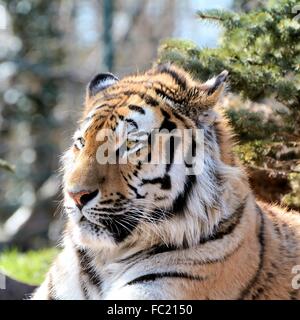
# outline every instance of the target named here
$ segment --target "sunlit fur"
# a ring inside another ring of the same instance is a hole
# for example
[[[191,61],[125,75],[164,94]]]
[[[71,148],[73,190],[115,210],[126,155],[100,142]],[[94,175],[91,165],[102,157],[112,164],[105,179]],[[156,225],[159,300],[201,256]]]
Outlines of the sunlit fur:
[[[249,186],[246,173],[233,154],[231,132],[218,101],[226,86],[224,74],[205,83],[197,82],[185,71],[170,65],[162,65],[154,68],[144,74],[126,77],[118,81],[106,80],[104,88],[88,90],[83,115],[74,137],[75,143],[66,153],[64,159],[64,183],[65,209],[68,219],[64,237],[64,248],[50,270],[45,281],[32,297],[35,299],[298,299],[300,290],[292,287],[293,267],[300,264],[300,214],[257,202]],[[194,177],[185,175],[185,164],[173,164],[167,169],[165,164],[152,164],[100,165],[96,160],[96,152],[102,142],[96,135],[103,128],[119,130],[132,119],[137,128],[147,132],[154,128],[160,128],[167,120],[169,126],[184,129],[202,129],[204,134],[204,164],[202,172]],[[98,194],[84,206],[81,212],[67,193],[84,190],[99,190]]]

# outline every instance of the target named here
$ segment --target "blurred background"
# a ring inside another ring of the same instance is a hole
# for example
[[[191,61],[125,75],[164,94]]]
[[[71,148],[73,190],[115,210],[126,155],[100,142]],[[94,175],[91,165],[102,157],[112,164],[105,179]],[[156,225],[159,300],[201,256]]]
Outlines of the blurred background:
[[[189,38],[202,46],[216,46],[220,28],[213,26],[198,27],[196,16],[196,9],[210,6],[210,1],[161,0],[157,1],[143,0],[107,0],[80,0],[76,1],[62,0],[45,1],[31,0],[11,1],[0,1],[0,157],[16,168],[14,174],[0,169],[0,242],[17,246],[22,249],[38,248],[58,239],[61,229],[57,223],[61,217],[59,206],[60,194],[59,159],[64,150],[69,146],[81,109],[87,84],[96,73],[110,70],[120,76],[150,67],[157,56],[157,49],[162,39],[172,37]],[[230,8],[231,0],[214,1],[214,6],[221,8]]]
[[[61,198],[60,175],[60,156],[69,145],[81,110],[87,84],[97,72],[111,71],[120,76],[148,68],[157,60],[175,60],[173,44],[161,42],[169,38],[179,38],[193,41],[190,55],[197,50],[218,48],[225,30],[217,23],[200,23],[197,10],[222,9],[232,12],[247,13],[264,7],[267,1],[219,0],[121,0],[54,0],[50,1],[34,0],[0,0],[0,250],[15,255],[17,251],[35,250],[55,245],[61,236],[63,217],[60,207]],[[285,104],[271,97],[256,99],[238,95],[238,87],[233,85],[235,92],[223,102],[235,129],[241,140],[243,148],[237,150],[238,155],[248,167],[254,189],[260,198],[284,204],[295,209],[300,208],[299,163],[299,132],[294,130],[295,124],[289,124],[289,136],[269,146],[260,143],[268,136],[280,131],[281,116],[290,114]],[[251,130],[258,134],[264,116],[263,131],[260,136],[251,136]],[[8,263],[0,252],[0,266]],[[255,117],[250,112],[261,112]]]

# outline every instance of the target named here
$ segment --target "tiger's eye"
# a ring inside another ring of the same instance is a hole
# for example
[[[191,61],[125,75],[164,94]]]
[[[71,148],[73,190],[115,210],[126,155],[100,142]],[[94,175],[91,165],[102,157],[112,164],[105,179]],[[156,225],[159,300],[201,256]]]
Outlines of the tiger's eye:
[[[128,149],[132,148],[135,144],[135,142],[131,140],[127,140],[126,143],[127,149]]]

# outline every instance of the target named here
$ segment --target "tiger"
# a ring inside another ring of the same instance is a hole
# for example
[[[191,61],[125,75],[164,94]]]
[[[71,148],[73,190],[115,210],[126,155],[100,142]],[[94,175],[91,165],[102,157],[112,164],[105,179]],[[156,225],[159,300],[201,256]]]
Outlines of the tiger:
[[[66,220],[61,251],[48,272],[44,281],[32,295],[32,300],[124,300],[224,300],[299,299],[300,231],[300,213],[257,200],[249,184],[246,170],[239,161],[233,150],[237,140],[222,107],[222,99],[228,90],[229,74],[226,70],[204,82],[194,78],[188,71],[171,63],[154,65],[147,71],[119,78],[111,73],[101,73],[95,76],[87,86],[82,118],[74,135],[74,142],[63,157],[63,191]],[[172,134],[173,130],[188,130],[190,139],[185,140]],[[155,138],[153,142],[149,137],[155,131],[154,137],[164,131],[165,142]],[[108,131],[118,135],[115,140],[102,132]],[[122,161],[133,154],[137,157],[137,161]],[[114,141],[108,153],[107,141]]]

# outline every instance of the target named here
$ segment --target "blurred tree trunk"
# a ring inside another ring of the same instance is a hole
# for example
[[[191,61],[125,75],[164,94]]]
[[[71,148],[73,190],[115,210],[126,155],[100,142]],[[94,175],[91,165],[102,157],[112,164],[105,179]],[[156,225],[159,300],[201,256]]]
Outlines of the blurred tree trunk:
[[[103,57],[103,63],[107,70],[109,71],[113,71],[114,65],[114,56],[115,56],[114,52],[115,48],[114,49],[113,30],[113,26],[114,4],[115,0],[103,0],[103,8],[102,12],[103,16],[103,48],[104,52]]]
[[[59,102],[61,88],[62,84],[61,80],[45,71],[63,69],[64,59],[64,48],[61,41],[62,33],[59,26],[58,19],[63,1],[59,0],[47,1],[35,0],[21,1],[12,0],[5,1],[10,17],[12,34],[22,44],[16,52],[9,51],[3,60],[13,64],[16,70],[7,81],[7,86],[0,87],[0,103],[3,108],[3,116],[6,126],[0,129],[1,136],[5,135],[9,138],[2,141],[6,148],[5,159],[14,164],[16,168],[13,185],[9,187],[8,183],[0,185],[1,194],[6,195],[6,200],[15,204],[20,208],[29,207],[38,217],[37,221],[51,221],[54,212],[52,203],[43,198],[42,200],[38,195],[40,188],[56,171],[59,164],[57,156],[60,152],[58,142],[58,129],[60,124],[54,114],[54,110]],[[17,234],[22,236],[22,245],[30,246],[34,234],[42,241],[47,238],[47,228],[41,232],[40,227],[34,224],[30,234],[19,229]],[[13,102],[7,99],[7,92],[13,92],[17,98]],[[12,186],[13,192],[8,192]],[[24,65],[20,62],[29,62]]]
[[[0,243],[0,250],[4,248],[14,248],[16,247],[21,250],[37,249],[41,247],[45,247],[49,245],[49,236],[51,241],[52,240],[58,239],[63,229],[64,222],[63,220],[64,216],[59,211],[60,207],[57,202],[60,183],[58,176],[53,175],[36,191],[36,200],[33,206],[26,206],[24,205],[18,208],[2,226],[2,236],[6,242]],[[52,230],[54,225],[56,230]],[[59,227],[58,225],[55,221],[59,222]],[[56,218],[55,216],[55,212],[57,212]]]

